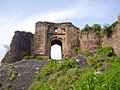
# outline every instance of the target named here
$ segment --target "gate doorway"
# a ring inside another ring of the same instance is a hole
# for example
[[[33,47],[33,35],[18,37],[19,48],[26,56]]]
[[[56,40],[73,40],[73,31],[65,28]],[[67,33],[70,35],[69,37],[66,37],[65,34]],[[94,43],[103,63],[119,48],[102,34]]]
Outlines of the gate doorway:
[[[51,54],[50,56],[52,60],[53,59],[59,60],[62,59],[62,42],[61,41],[56,39],[57,40],[53,40],[51,43],[51,53],[50,51]]]

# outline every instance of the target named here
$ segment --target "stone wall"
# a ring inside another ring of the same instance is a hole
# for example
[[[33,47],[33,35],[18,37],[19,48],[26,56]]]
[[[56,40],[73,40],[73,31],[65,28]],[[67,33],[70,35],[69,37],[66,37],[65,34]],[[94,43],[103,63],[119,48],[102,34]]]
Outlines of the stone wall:
[[[67,36],[67,42],[68,52],[67,52],[69,55],[70,56],[74,55],[75,48],[78,47],[79,47],[79,34],[77,32],[78,28],[72,25],[68,27]]]
[[[104,36],[103,38],[100,37],[100,33],[95,32],[97,31],[91,30],[86,32],[78,33],[78,28],[71,23],[70,22],[62,23],[41,22],[38,22],[36,23],[35,34],[34,34],[27,32],[16,31],[10,46],[10,50],[5,56],[2,61],[2,64],[12,63],[18,61],[22,58],[27,55],[40,56],[50,57],[51,47],[54,43],[51,43],[55,41],[56,43],[56,44],[60,42],[62,43],[61,48],[62,46],[62,57],[69,57],[73,55],[76,47],[80,48],[80,50],[86,50],[95,51],[96,49],[97,48],[101,46],[103,47],[112,46],[114,49],[116,54],[119,55],[120,55],[120,17],[118,14],[118,23],[111,37]],[[59,42],[56,42],[57,41]]]
[[[35,33],[33,37],[32,50],[32,55],[37,56],[48,56],[46,55],[46,51],[47,47],[46,49],[47,43],[47,29],[48,29],[46,25],[48,24],[41,22],[37,22],[36,25],[35,29]]]
[[[111,46],[113,47],[116,54],[119,55],[120,55],[120,23],[119,21],[114,31],[113,32],[112,36],[110,37],[105,36],[102,41],[104,41],[102,43],[102,47],[106,47]]]
[[[13,36],[12,42],[10,46],[10,51],[6,53],[6,54],[1,63],[4,64],[12,63],[22,59],[23,57],[27,55],[31,55],[31,43],[33,36],[34,35],[28,32],[24,32],[16,31],[14,37]]]
[[[32,51],[32,55],[39,56],[43,56],[50,57],[51,43],[52,41],[57,40],[61,42],[62,44],[62,57],[68,57],[72,55],[73,53],[74,48],[77,46],[77,47],[79,46],[78,43],[79,43],[78,40],[78,36],[76,30],[78,28],[71,23],[69,22],[62,23],[58,23],[44,22],[37,22],[36,25],[36,29],[33,40]]]
[[[43,22],[37,22],[36,25],[35,30],[35,34],[33,34],[26,32],[16,31],[10,46],[10,51],[7,53],[2,61],[2,63],[7,64],[7,63],[11,63],[19,60],[25,56],[29,55],[36,56],[44,56],[50,58],[51,56],[51,47],[54,41],[56,42],[54,43],[57,44],[59,42],[61,42],[62,52],[62,57],[68,57],[73,56],[75,47],[79,47],[79,40],[78,35],[76,30],[79,29],[71,23],[70,22],[60,23]]]
[[[91,31],[82,33],[81,34],[79,37],[80,43],[80,50],[86,50],[95,51],[97,47],[101,46],[101,40],[98,33],[92,30]]]

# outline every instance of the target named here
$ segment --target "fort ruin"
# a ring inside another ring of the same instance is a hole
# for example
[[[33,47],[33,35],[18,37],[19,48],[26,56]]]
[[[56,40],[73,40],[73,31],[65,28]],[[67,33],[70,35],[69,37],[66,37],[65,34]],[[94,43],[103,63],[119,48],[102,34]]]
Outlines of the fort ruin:
[[[61,51],[62,58],[66,57],[70,57],[74,55],[74,52],[75,48],[79,48],[81,50],[88,50],[92,51],[96,50],[97,47],[102,46],[100,47],[112,46],[114,49],[116,54],[119,55],[120,55],[120,46],[119,48],[120,42],[120,15],[118,15],[118,22],[116,28],[111,37],[107,37],[105,36],[101,38],[98,34],[98,33],[93,30],[90,31],[86,33],[79,33],[77,32],[81,30],[80,29],[69,22],[61,23],[43,22],[40,22],[42,21],[36,23],[35,32],[35,34],[33,34],[29,32],[20,31],[16,31],[11,43],[10,47],[10,51],[6,54],[2,61],[3,66],[5,64],[7,64],[12,63],[20,60],[25,56],[40,56],[44,57],[51,58],[51,46],[55,44],[57,44],[61,46]]]

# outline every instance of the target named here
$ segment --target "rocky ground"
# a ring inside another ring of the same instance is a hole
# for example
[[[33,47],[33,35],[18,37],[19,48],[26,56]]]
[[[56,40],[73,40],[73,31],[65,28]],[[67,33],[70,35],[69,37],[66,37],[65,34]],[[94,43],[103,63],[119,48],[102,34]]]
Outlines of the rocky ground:
[[[11,90],[27,90],[27,89],[31,84],[34,80],[35,75],[37,75],[39,73],[40,69],[44,67],[49,61],[47,60],[31,60],[27,61],[20,61],[16,63],[5,66],[0,68],[0,90],[3,90],[9,88]]]
[[[49,61],[50,60],[29,60],[25,61],[19,61],[15,63],[1,67],[0,70],[0,90],[28,90],[28,88],[32,83],[33,82],[35,77],[39,72]],[[76,60],[80,66],[81,67],[87,67],[88,65],[86,58],[82,56],[78,56]]]

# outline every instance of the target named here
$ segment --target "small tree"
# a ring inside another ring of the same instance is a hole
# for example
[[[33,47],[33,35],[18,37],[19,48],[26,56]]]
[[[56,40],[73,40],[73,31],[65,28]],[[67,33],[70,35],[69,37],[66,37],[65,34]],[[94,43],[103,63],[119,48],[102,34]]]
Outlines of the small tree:
[[[92,29],[96,31],[99,31],[100,33],[101,29],[101,25],[99,24],[93,24]]]
[[[91,28],[87,23],[84,28],[83,27],[82,32],[89,32],[87,31],[91,30]]]
[[[104,30],[104,32],[107,37],[111,37],[113,32],[114,31],[116,26],[118,22],[117,20],[116,22],[115,22],[110,25],[108,24],[103,26],[105,27],[103,28]]]
[[[10,46],[8,45],[3,45],[6,50],[6,53],[10,51]]]

